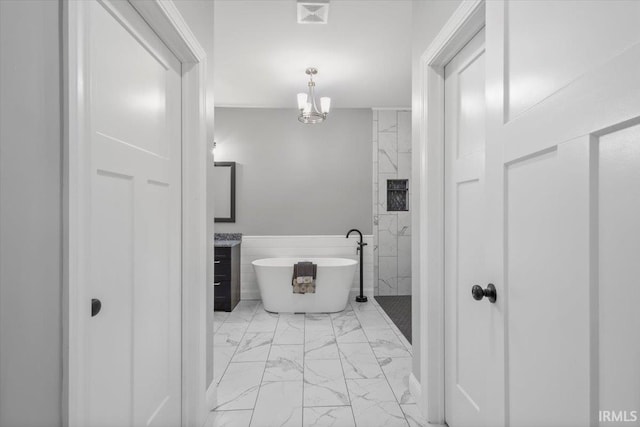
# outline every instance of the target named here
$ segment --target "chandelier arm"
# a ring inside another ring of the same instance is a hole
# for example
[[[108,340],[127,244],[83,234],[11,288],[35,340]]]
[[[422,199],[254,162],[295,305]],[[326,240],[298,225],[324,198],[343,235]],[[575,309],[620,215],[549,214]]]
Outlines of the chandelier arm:
[[[312,107],[312,111],[319,114],[319,111],[316,103],[314,87],[312,85],[311,89],[312,99],[311,97]]]
[[[301,110],[298,119],[301,123],[311,124],[320,123],[326,119],[328,113],[321,112],[318,108],[315,97],[315,83],[313,80],[313,75],[317,73],[317,70],[313,68],[308,68],[306,72],[309,76],[308,88],[307,107]]]

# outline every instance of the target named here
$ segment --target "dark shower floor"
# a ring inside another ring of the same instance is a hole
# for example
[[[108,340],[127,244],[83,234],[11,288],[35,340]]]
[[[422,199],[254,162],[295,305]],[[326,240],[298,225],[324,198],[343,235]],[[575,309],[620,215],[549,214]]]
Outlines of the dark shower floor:
[[[375,299],[409,342],[412,343],[411,316],[411,295],[407,296],[375,296]]]

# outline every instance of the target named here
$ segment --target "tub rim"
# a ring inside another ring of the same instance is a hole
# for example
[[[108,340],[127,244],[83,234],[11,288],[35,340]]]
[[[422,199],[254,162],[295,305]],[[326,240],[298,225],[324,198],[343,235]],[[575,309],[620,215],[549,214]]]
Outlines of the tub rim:
[[[329,257],[311,257],[307,258],[301,257],[272,257],[268,258],[263,258],[252,261],[251,264],[258,267],[292,267],[296,262],[309,261],[318,265],[318,267],[347,267],[357,265],[358,261],[349,258]],[[267,263],[267,261],[272,261],[275,260],[281,260],[283,264],[275,264]],[[334,262],[324,263],[323,262],[332,261]]]

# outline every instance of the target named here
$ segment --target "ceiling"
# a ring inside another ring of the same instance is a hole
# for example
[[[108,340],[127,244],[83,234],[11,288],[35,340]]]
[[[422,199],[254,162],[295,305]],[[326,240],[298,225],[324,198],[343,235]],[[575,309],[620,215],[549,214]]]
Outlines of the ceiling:
[[[297,24],[296,0],[215,0],[214,50],[215,106],[245,107],[296,108],[296,93],[306,92],[308,78],[304,70],[311,65],[319,70],[315,79],[317,96],[331,96],[333,108],[378,108],[410,107],[411,95],[411,0],[330,0],[328,24]]]

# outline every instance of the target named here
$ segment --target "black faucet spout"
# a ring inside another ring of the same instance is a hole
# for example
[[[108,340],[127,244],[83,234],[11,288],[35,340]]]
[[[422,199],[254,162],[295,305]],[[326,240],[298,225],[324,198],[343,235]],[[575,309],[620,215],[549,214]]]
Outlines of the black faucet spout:
[[[363,236],[363,234],[357,229],[350,229],[346,236],[347,239],[349,237],[351,233],[356,232],[359,234],[360,241],[362,242]]]

